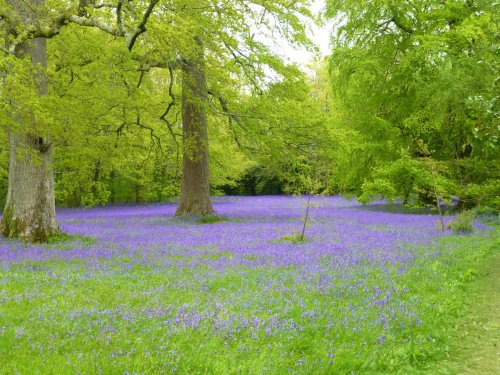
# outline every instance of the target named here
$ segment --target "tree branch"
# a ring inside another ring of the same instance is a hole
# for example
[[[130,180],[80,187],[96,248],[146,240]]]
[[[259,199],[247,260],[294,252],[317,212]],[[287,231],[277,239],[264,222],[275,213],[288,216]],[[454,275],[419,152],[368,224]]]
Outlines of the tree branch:
[[[149,6],[143,16],[143,18],[141,22],[138,26],[135,32],[130,38],[128,41],[128,47],[129,51],[131,51],[138,37],[147,30],[146,25],[153,10],[156,5],[158,4],[159,0],[150,0]]]
[[[18,45],[32,38],[51,38],[59,34],[62,27],[68,23],[72,23],[86,27],[93,27],[113,36],[126,38],[127,48],[131,51],[136,42],[137,38],[142,34],[147,31],[146,25],[155,7],[161,0],[150,0],[149,4],[142,17],[141,21],[133,34],[128,34],[123,23],[123,6],[127,0],[120,0],[115,4],[105,2],[97,3],[87,0],[80,0],[77,11],[77,14],[73,14],[69,9],[63,12],[58,16],[54,18],[42,20],[38,20],[37,24],[20,25],[13,14],[4,13],[0,13],[0,20],[5,21],[10,24],[9,30],[17,30],[21,29],[22,31],[17,33],[13,32],[15,38],[10,44],[8,50],[1,51],[12,54]],[[104,21],[100,19],[90,18],[85,9],[86,8],[98,9],[105,8],[116,9],[116,25]]]
[[[393,23],[400,29],[405,32],[409,34],[413,34],[415,31],[410,27],[406,25],[397,17],[394,16],[389,20]]]
[[[75,15],[71,15],[66,19],[70,22],[77,24],[81,26],[90,27],[94,27],[114,36],[122,37],[126,35],[113,25],[109,24],[97,19],[91,19]]]
[[[262,89],[254,77],[255,73],[255,69],[253,65],[249,61],[245,59],[245,55],[240,51],[237,48],[236,51],[224,40],[223,43],[229,52],[233,57],[236,64],[240,65],[242,69],[244,74],[254,87],[254,88],[261,96],[263,93]],[[243,56],[243,59],[236,54],[237,51],[240,56]],[[249,70],[253,71],[254,75],[250,73]]]
[[[180,146],[177,140],[177,136],[180,136],[180,134],[176,134],[173,130],[172,125],[166,118],[169,113],[176,103],[176,99],[175,95],[173,91],[174,79],[174,75],[173,68],[170,66],[168,67],[170,79],[169,86],[169,95],[171,99],[165,111],[160,117],[161,120],[164,121],[174,141],[177,145],[178,148]]]
[[[145,125],[141,122],[140,114],[138,113],[136,117],[136,125],[143,129],[149,130],[150,132],[150,136],[153,141],[153,143],[156,143],[162,155],[163,153],[164,155],[163,150],[161,144],[161,140],[159,136],[158,136],[154,133],[154,129],[149,126]]]
[[[125,0],[119,0],[116,9],[116,14],[117,24],[118,30],[124,34],[125,34],[124,26],[123,25],[122,13],[123,1]]]

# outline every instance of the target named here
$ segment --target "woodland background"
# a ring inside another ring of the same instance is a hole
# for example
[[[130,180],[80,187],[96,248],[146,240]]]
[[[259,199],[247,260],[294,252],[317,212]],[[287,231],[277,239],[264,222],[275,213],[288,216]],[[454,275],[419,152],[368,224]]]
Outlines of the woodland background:
[[[311,14],[308,1],[110,1],[42,1],[28,2],[10,0],[0,2],[0,30],[7,41],[0,63],[2,82],[0,94],[0,154],[0,200],[5,204],[8,188],[9,134],[39,138],[54,154],[55,200],[59,206],[88,206],[121,203],[155,202],[176,199],[182,192],[183,161],[209,153],[209,194],[243,195],[308,193],[354,195],[364,203],[381,196],[391,201],[397,198],[414,205],[434,205],[437,199],[446,201],[453,197],[463,209],[479,205],[495,212],[499,206],[498,100],[499,88],[498,63],[498,3],[478,0],[352,1],[328,1],[322,15]],[[314,40],[308,39],[307,26],[323,17],[333,23],[331,56],[312,62],[306,70],[276,54],[272,46],[280,41],[315,52]],[[190,141],[183,133],[183,100],[190,100],[208,129],[208,141]],[[45,40],[47,70],[15,51],[35,40]],[[189,89],[187,62],[203,73],[200,93]],[[41,96],[39,87],[41,74],[47,89]],[[35,149],[31,146],[15,152],[17,156]]]

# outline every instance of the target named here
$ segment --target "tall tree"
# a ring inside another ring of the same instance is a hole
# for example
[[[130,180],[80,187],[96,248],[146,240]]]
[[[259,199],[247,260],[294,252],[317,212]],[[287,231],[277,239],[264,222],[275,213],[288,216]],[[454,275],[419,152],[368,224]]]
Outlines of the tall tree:
[[[305,34],[306,25],[312,16],[307,7],[310,2],[306,0],[291,2],[281,0],[272,2],[252,1],[241,1],[223,2],[211,0],[200,1],[195,4],[185,0],[177,0],[160,6],[172,11],[158,12],[156,21],[151,24],[150,32],[146,38],[151,45],[170,46],[170,49],[150,49],[144,60],[145,67],[167,67],[171,71],[181,70],[182,78],[183,157],[183,182],[177,215],[192,214],[205,215],[214,213],[210,201],[210,180],[208,170],[208,133],[207,114],[214,116],[222,114],[228,118],[232,127],[238,127],[243,122],[234,107],[235,99],[249,92],[259,96],[272,82],[299,74],[297,69],[288,67],[281,56],[270,48],[276,38],[295,44],[313,48]],[[170,95],[172,99],[162,117],[169,112],[175,102],[175,95]],[[175,25],[175,29],[165,32],[166,25]]]
[[[210,215],[215,214],[210,199],[207,121],[205,105],[207,98],[207,88],[206,83],[203,41],[195,35],[193,52],[181,60],[182,70],[182,104],[183,158],[183,171],[180,201],[175,215],[184,215],[194,213],[204,215]]]
[[[331,74],[337,103],[341,113],[339,122],[356,132],[357,148],[353,149],[350,160],[365,160],[354,169],[363,170],[353,187],[359,189],[367,176],[365,188],[376,194],[375,184],[385,191],[401,191],[409,199],[408,192],[430,203],[435,200],[435,178],[430,173],[424,178],[409,178],[408,170],[429,171],[428,161],[429,156],[441,166],[437,171],[448,182],[446,192],[466,197],[468,188],[480,182],[492,196],[497,185],[498,138],[495,134],[498,99],[498,60],[496,56],[498,32],[498,4],[487,1],[437,0],[388,1],[376,0],[365,4],[355,1],[332,1],[327,1],[327,13],[337,24],[331,63]]]
[[[161,117],[176,140],[176,129],[172,125],[170,109],[179,107],[175,96],[174,71],[180,71],[182,76],[181,110],[182,114],[184,167],[180,214],[191,213],[205,214],[214,212],[210,206],[208,166],[208,118],[220,120],[221,116],[228,118],[230,129],[236,134],[236,128],[241,127],[243,115],[237,113],[238,102],[235,98],[250,92],[260,95],[271,83],[296,74],[298,70],[286,66],[281,57],[268,46],[275,38],[286,39],[292,44],[311,46],[305,35],[304,21],[311,17],[306,0],[291,3],[283,0],[273,2],[251,1],[224,2],[205,0],[194,4],[187,0],[167,1],[153,0],[136,2],[124,1],[97,2],[88,0],[57,2],[47,0],[47,7],[40,11],[38,20],[19,24],[13,7],[0,6],[0,20],[3,26],[17,31],[12,38],[12,44],[3,50],[8,54],[14,50],[13,46],[35,38],[50,38],[58,34],[68,23],[97,28],[111,35],[125,38],[127,49],[136,51],[130,56],[141,64],[138,87],[147,79],[142,76],[154,67],[167,67],[170,78],[168,93],[172,100]],[[131,89],[126,101],[131,106],[119,105],[123,110],[123,122],[117,129],[126,129],[131,121],[141,128],[150,130],[153,137],[153,128],[145,122],[141,109],[134,101],[136,90]],[[93,180],[99,178],[101,166],[98,160],[94,169]],[[254,33],[256,27],[262,32],[258,35]],[[124,79],[125,84],[130,86],[130,81]],[[150,81],[159,78],[153,76]]]
[[[9,131],[10,156],[8,193],[5,207],[0,225],[0,230],[5,237],[16,237],[29,241],[45,241],[49,236],[59,233],[59,228],[56,220],[55,211],[54,182],[52,166],[52,140],[45,136],[42,124],[44,120],[37,114],[30,110],[23,110],[20,101],[16,101],[15,92],[10,110],[15,121],[22,132]],[[46,74],[47,60],[46,40],[42,38],[34,38],[14,45],[13,53],[17,59],[29,59],[34,80],[33,85],[38,97],[48,95],[48,82]],[[39,11],[45,0],[36,0],[29,4],[23,1],[15,0],[9,0],[10,4],[23,23],[30,24],[37,20]],[[10,49],[10,38],[16,38],[16,30],[8,30],[6,48]]]
[[[59,232],[55,214],[55,201],[52,165],[52,154],[53,144],[47,127],[48,117],[44,112],[42,98],[48,94],[46,39],[58,35],[62,27],[69,23],[98,28],[109,34],[125,38],[128,49],[132,50],[140,35],[146,31],[146,23],[159,0],[151,0],[135,6],[130,5],[125,9],[125,2],[117,0],[116,5],[100,4],[87,0],[50,3],[50,10],[45,7],[45,1],[37,0],[29,2],[18,0],[2,0],[0,4],[0,21],[1,29],[6,41],[2,63],[4,71],[4,80],[11,82],[12,90],[5,89],[2,93],[7,114],[4,118],[14,124],[8,127],[10,148],[9,179],[7,199],[0,225],[0,230],[4,236],[18,238],[28,241],[46,241],[50,236]],[[110,9],[116,10],[114,23],[108,23]],[[26,85],[34,89],[24,97],[20,95]],[[124,22],[124,18],[130,21],[134,28]],[[29,66],[23,66],[23,61],[29,61]],[[104,14],[99,13],[101,8],[106,9]]]

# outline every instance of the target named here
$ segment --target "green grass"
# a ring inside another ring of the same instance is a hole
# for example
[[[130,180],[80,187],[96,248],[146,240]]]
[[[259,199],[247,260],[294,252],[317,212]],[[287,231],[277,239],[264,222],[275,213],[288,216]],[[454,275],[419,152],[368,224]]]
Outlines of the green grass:
[[[418,306],[420,325],[401,315],[393,324],[400,327],[389,331],[382,346],[379,339],[385,330],[373,322],[381,312],[365,304],[374,287],[386,288],[388,280],[368,262],[353,270],[359,286],[339,276],[335,286],[327,293],[310,287],[318,279],[296,283],[300,268],[228,268],[222,273],[205,266],[179,269],[171,266],[153,266],[131,261],[130,257],[117,257],[111,260],[54,261],[14,265],[8,270],[0,270],[0,374],[108,374],[140,373],[155,374],[249,374],[262,373],[285,374],[461,374],[460,362],[470,354],[459,350],[457,343],[463,335],[456,330],[468,319],[485,264],[499,251],[499,229],[488,233],[443,238],[435,248],[413,249],[416,261],[398,281],[393,292],[401,294],[398,301],[409,307]],[[270,323],[276,314],[301,325],[301,329],[271,329],[268,335],[265,329],[238,329],[231,317],[246,316]],[[226,329],[217,329],[208,318],[196,328],[173,327],[173,318],[184,306],[188,316],[194,310],[211,312],[218,321],[228,322]],[[223,251],[199,255],[210,260],[232,259],[232,254]],[[472,340],[470,346],[474,349],[482,341]],[[220,302],[225,305],[221,308],[215,306]],[[395,267],[391,275],[398,275]],[[393,310],[399,306],[388,304]]]
[[[445,354],[443,361],[435,366],[435,374],[498,375],[500,367],[500,254],[497,254],[485,262],[479,262],[477,269],[471,269],[466,278],[478,278],[466,288],[467,298],[464,302],[463,309],[464,313],[462,318],[456,321],[452,332],[449,350]]]
[[[184,215],[182,216],[177,216],[173,219],[166,219],[164,223],[171,222],[169,223],[190,224],[197,224],[201,225],[208,224],[216,224],[222,222],[241,222],[242,220],[235,219],[231,219],[223,216],[215,215]]]
[[[293,233],[287,234],[282,235],[278,240],[273,241],[273,242],[282,243],[287,243],[298,244],[311,241],[312,239],[304,234],[304,235],[299,231],[294,231]]]
[[[64,233],[63,232],[56,235],[50,236],[47,243],[51,244],[66,243],[79,242],[83,243],[92,244],[97,242],[96,238],[91,236],[76,235]]]
[[[417,368],[405,367],[403,373],[414,374],[458,375],[495,375],[499,373],[500,365],[500,250],[499,226],[491,236],[485,237],[478,241],[476,236],[462,236],[449,238],[444,243],[450,242],[455,246],[469,252],[462,254],[461,267],[455,268],[453,273],[455,277],[450,279],[445,287],[450,291],[443,301],[439,314],[443,314],[436,322],[435,332],[441,331],[442,343],[436,356],[430,361],[423,361]]]
[[[204,215],[206,216],[201,216],[201,217],[198,222],[200,224],[213,224],[226,221],[230,221],[231,220],[227,218],[222,216],[214,215]]]

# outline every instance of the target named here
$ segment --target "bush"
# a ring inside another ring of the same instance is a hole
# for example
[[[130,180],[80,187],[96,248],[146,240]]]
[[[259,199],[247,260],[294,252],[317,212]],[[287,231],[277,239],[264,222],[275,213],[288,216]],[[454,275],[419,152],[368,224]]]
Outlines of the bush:
[[[473,224],[473,220],[474,214],[472,211],[463,211],[457,215],[455,219],[448,225],[451,230],[456,233],[472,233],[475,229]]]
[[[477,215],[486,216],[497,216],[499,215],[499,211],[496,208],[487,206],[480,206],[475,209]]]
[[[305,242],[308,242],[309,240],[308,238],[302,235],[302,233],[298,231],[295,231],[291,234],[285,234],[276,242],[279,242],[297,244]]]

